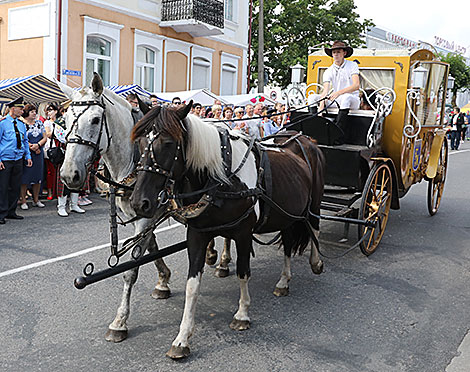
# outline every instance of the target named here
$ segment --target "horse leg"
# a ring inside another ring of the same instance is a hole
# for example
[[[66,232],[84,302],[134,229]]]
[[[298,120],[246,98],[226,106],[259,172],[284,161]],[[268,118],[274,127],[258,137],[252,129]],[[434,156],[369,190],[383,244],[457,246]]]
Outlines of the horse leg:
[[[286,296],[288,295],[289,291],[289,284],[288,284],[291,279],[292,275],[291,274],[291,256],[289,251],[289,254],[285,253],[284,258],[284,265],[283,270],[281,274],[281,276],[273,292],[273,294],[279,297]]]
[[[237,256],[237,275],[239,279],[240,289],[239,307],[237,312],[236,312],[230,325],[231,329],[239,331],[250,329],[250,320],[248,312],[251,301],[249,293],[248,282],[250,278],[250,254],[252,250],[252,245],[251,234],[247,234],[241,238],[236,240]]]
[[[194,330],[196,304],[200,289],[200,284],[204,267],[205,253],[210,238],[205,235],[193,232],[189,226],[187,235],[188,247],[189,269],[186,287],[185,303],[184,310],[179,332],[166,355],[173,359],[180,359],[189,355],[190,351],[188,341]]]
[[[162,258],[160,258],[153,261],[158,271],[159,278],[157,283],[151,295],[154,299],[168,299],[171,295],[171,291],[168,285],[170,279],[171,273],[170,269],[167,266]],[[149,242],[148,249],[149,253],[155,253],[158,249],[154,233],[152,237]]]
[[[138,268],[134,268],[124,273],[124,288],[122,296],[121,303],[117,311],[117,314],[113,322],[109,325],[108,330],[106,333],[105,338],[108,341],[117,343],[122,341],[127,338],[128,330],[126,322],[129,316],[130,308],[130,299],[132,288],[136,281],[138,276]]]
[[[212,239],[209,243],[206,250],[206,256],[205,261],[207,265],[211,266],[215,264],[217,260],[218,252],[214,249],[215,243],[215,239]]]
[[[229,276],[229,268],[228,266],[231,261],[231,251],[230,253],[231,245],[231,240],[225,237],[224,242],[224,247],[220,262],[215,271],[214,275],[220,278],[226,277]]]
[[[313,229],[314,228],[310,229],[314,235],[316,239],[312,239],[310,245],[311,243],[311,249],[309,261],[311,268],[311,269],[313,273],[318,275],[322,273],[323,271],[323,262],[320,258],[319,251],[319,230]]]

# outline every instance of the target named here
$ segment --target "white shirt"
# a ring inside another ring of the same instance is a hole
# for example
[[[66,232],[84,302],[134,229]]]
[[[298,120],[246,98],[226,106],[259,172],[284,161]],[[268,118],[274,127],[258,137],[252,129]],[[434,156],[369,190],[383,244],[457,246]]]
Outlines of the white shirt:
[[[340,90],[348,87],[353,84],[352,77],[354,75],[359,75],[359,69],[357,63],[348,60],[344,60],[344,62],[340,67],[334,63],[326,70],[323,76],[323,82],[329,82],[333,88],[333,92],[336,92]],[[359,90],[352,92],[351,94],[359,96]]]

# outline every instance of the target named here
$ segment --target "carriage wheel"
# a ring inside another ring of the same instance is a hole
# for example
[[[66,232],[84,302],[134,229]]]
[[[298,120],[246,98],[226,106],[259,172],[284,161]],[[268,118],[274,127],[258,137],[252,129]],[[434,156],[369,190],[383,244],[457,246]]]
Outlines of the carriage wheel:
[[[439,157],[436,176],[428,181],[427,204],[429,214],[432,216],[436,214],[440,205],[443,193],[444,186],[446,178],[448,161],[448,145],[447,140],[448,139],[444,138]]]
[[[374,252],[378,246],[384,233],[389,214],[391,204],[393,183],[392,185],[392,175],[390,167],[385,163],[378,163],[373,168],[370,173],[362,194],[361,205],[359,211],[359,219],[364,220],[371,221],[376,223],[375,227],[364,226],[358,225],[358,238],[363,240],[360,245],[362,253],[368,256]]]

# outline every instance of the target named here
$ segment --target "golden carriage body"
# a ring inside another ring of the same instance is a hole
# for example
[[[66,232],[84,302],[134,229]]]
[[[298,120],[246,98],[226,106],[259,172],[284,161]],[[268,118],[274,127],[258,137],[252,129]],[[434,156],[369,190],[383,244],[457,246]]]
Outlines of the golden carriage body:
[[[441,61],[428,49],[414,50],[390,50],[356,49],[350,59],[359,65],[362,99],[368,110],[351,110],[348,123],[352,126],[354,135],[343,145],[334,145],[334,120],[338,110],[333,104],[321,118],[304,113],[293,116],[294,128],[317,139],[325,155],[327,163],[326,178],[327,185],[323,207],[341,215],[347,215],[363,220],[375,221],[375,227],[359,225],[359,238],[363,240],[361,250],[368,255],[375,251],[383,235],[390,208],[399,209],[399,197],[403,197],[412,185],[425,180],[429,180],[427,200],[429,213],[433,215],[437,212],[442,197],[447,165],[447,143],[444,127],[444,115],[447,81],[449,66]],[[309,56],[308,63],[306,96],[321,92],[323,72],[334,62],[322,50]]]

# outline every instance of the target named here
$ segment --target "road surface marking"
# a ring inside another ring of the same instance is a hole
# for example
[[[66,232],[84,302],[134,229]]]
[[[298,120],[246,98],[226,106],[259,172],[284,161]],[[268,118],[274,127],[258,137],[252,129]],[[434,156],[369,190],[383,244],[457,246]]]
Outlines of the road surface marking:
[[[458,154],[464,153],[465,152],[469,152],[470,150],[468,149],[464,150],[451,150],[449,151],[449,155]]]
[[[445,370],[445,372],[467,372],[470,364],[470,330],[464,338],[458,349],[458,355],[455,356]]]
[[[76,257],[82,255],[101,249],[111,246],[109,242],[101,245],[89,248],[66,255],[45,260],[34,263],[17,268],[5,271],[0,273],[0,278],[24,271],[42,266]],[[155,233],[159,233],[173,229],[184,225],[180,224],[177,223],[155,230]],[[124,242],[128,238],[119,240],[119,244]]]

